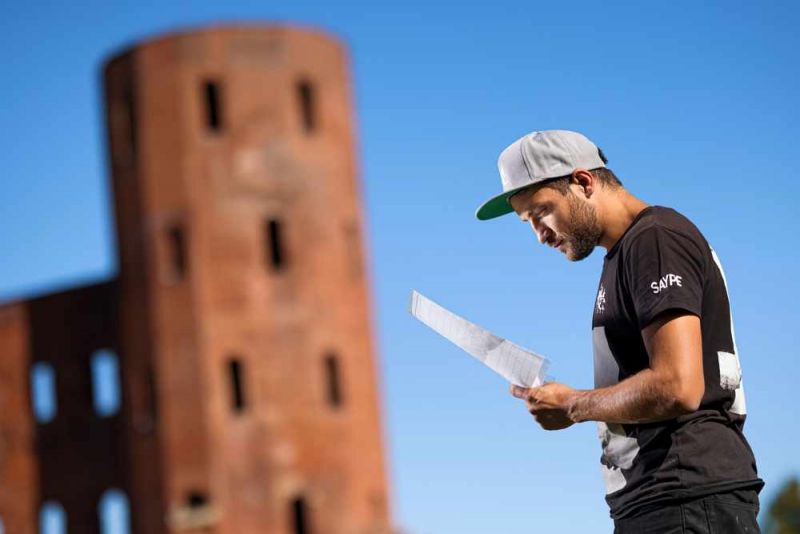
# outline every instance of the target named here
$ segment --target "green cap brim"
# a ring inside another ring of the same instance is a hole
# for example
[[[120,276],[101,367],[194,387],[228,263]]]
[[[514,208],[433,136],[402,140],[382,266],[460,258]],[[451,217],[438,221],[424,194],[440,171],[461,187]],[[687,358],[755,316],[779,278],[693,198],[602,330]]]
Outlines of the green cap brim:
[[[534,184],[527,184],[500,194],[488,200],[477,209],[476,214],[477,219],[482,220],[488,220],[510,213],[514,211],[508,199],[516,193]]]

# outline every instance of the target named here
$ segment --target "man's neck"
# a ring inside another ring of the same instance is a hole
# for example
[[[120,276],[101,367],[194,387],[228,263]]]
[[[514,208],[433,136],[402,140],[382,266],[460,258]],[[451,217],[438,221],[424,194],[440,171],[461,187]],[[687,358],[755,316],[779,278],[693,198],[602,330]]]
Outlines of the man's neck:
[[[599,244],[608,251],[614,246],[633,222],[637,215],[649,205],[628,193],[624,188],[616,191],[609,191],[605,200],[601,216],[601,224],[604,230],[601,236]]]

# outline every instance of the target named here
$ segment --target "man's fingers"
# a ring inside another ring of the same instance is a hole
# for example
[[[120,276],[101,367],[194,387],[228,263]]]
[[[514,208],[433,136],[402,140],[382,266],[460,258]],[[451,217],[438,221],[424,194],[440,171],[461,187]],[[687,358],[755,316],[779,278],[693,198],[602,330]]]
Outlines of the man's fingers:
[[[531,413],[536,422],[542,426],[546,429],[561,420],[561,414],[554,413],[553,410],[544,409],[542,410],[532,410]]]
[[[529,395],[529,389],[524,387],[512,384],[510,387],[510,391],[513,396],[520,399],[528,399]]]

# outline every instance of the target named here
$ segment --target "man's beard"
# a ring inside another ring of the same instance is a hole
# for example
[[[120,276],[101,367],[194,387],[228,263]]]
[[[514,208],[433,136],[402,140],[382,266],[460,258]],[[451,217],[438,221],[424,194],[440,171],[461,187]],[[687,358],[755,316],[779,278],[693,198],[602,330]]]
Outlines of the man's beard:
[[[597,245],[602,234],[602,230],[598,224],[596,210],[593,206],[585,202],[581,202],[571,191],[568,195],[568,202],[570,213],[570,224],[564,235],[567,259],[571,261],[579,261],[589,256]]]

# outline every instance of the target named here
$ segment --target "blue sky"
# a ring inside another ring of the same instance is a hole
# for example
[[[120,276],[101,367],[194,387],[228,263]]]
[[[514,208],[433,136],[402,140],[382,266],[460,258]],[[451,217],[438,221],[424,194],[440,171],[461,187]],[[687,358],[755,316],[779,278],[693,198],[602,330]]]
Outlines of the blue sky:
[[[321,27],[339,35],[350,47],[370,249],[395,523],[414,534],[477,533],[520,531],[601,532],[610,530],[599,469],[599,448],[593,423],[554,433],[541,432],[503,382],[416,322],[405,312],[409,290],[415,288],[497,333],[549,356],[556,379],[580,388],[592,385],[590,320],[603,251],[572,265],[556,252],[539,247],[529,229],[512,217],[481,223],[472,216],[477,205],[499,188],[495,157],[510,142],[533,129],[560,128],[580,130],[602,147],[612,167],[633,193],[649,203],[673,207],[692,218],[718,252],[727,274],[750,414],[745,429],[767,484],[765,502],[788,476],[800,473],[800,423],[792,400],[800,377],[799,338],[798,225],[793,171],[799,128],[797,98],[800,7],[794,2],[672,2],[646,6],[641,2],[349,3],[197,2],[136,2],[12,3],[0,21],[2,188],[0,196],[0,299],[7,300],[114,276],[116,265],[98,80],[100,59],[131,41],[176,28],[223,21],[293,22]]]

